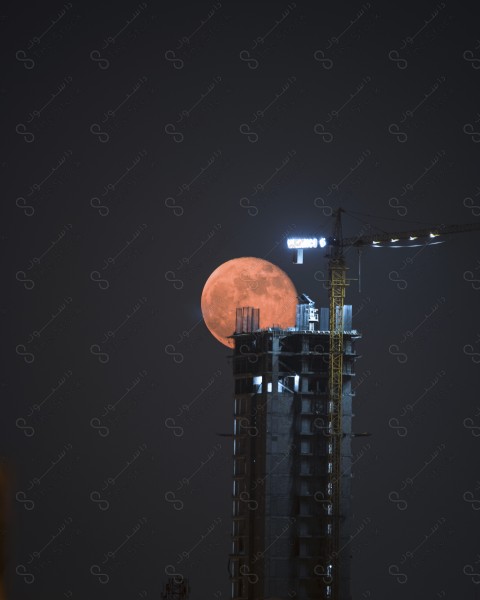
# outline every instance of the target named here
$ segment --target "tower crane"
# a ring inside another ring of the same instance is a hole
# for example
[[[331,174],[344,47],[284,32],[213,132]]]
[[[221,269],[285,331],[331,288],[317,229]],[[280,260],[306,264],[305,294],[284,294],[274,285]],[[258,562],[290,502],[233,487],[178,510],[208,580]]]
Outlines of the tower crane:
[[[294,262],[298,264],[303,263],[303,250],[310,248],[322,248],[329,249],[328,260],[329,322],[329,361],[328,365],[329,387],[328,434],[332,447],[332,468],[328,475],[329,503],[332,509],[331,533],[326,540],[324,573],[329,573],[331,594],[328,600],[339,600],[340,529],[341,467],[342,413],[343,334],[344,330],[343,320],[345,293],[348,284],[346,274],[347,269],[344,253],[345,248],[379,247],[384,243],[392,243],[405,240],[423,240],[426,245],[434,243],[433,239],[443,235],[480,230],[480,223],[473,223],[454,225],[441,225],[415,230],[368,234],[353,237],[343,238],[341,217],[344,209],[340,208],[333,212],[334,221],[333,233],[330,237],[312,238],[291,238],[287,240],[287,246],[295,251]]]

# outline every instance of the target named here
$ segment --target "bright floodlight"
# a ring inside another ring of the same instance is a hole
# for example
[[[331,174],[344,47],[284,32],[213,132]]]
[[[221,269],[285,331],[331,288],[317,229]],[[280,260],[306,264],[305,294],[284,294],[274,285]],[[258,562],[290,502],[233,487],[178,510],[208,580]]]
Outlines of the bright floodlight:
[[[429,234],[431,238],[437,237],[439,234],[433,233],[431,233]]]
[[[392,237],[391,242],[395,242],[399,241],[399,238],[393,238]]]
[[[410,235],[409,240],[415,240],[418,238],[415,236],[411,236]]]
[[[325,247],[327,243],[326,239],[323,237],[319,239],[319,244],[321,248]]]
[[[289,249],[317,248],[318,242],[316,238],[291,238],[287,240],[287,245]]]

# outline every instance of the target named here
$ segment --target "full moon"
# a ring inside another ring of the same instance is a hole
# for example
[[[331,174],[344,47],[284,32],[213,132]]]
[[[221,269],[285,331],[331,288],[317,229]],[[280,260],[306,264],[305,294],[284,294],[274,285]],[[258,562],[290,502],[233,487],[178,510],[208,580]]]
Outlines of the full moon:
[[[235,332],[236,318],[236,308],[247,307],[259,308],[259,326],[263,328],[273,326],[284,328],[295,326],[297,295],[296,289],[287,274],[277,266],[265,260],[253,257],[243,257],[230,260],[219,266],[210,276],[204,286],[201,298],[201,309],[206,326],[215,338],[228,347],[234,347],[234,341],[228,338]]]

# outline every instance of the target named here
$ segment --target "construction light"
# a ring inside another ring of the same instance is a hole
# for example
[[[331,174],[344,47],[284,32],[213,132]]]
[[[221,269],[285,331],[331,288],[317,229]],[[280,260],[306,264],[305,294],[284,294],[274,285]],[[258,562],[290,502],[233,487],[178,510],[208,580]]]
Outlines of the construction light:
[[[289,249],[317,248],[318,242],[316,238],[291,238],[287,240],[287,245]]]
[[[431,233],[429,234],[430,238],[432,238],[436,237],[440,234],[435,233]]]
[[[415,236],[411,236],[410,235],[409,240],[413,240],[412,241],[417,239],[417,237]]]
[[[389,241],[394,242],[400,241],[399,240],[399,238],[393,238]]]
[[[327,244],[326,238],[323,237],[319,239],[319,244],[321,248],[325,247]]]

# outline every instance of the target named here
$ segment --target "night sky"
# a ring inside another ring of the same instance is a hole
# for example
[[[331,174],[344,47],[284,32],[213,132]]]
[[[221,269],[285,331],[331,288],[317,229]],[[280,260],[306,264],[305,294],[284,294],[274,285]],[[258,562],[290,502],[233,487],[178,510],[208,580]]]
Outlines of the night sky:
[[[265,258],[285,270],[298,288],[323,306],[327,304],[325,251],[306,251],[304,265],[293,265],[286,238],[331,234],[333,209],[344,207],[344,235],[412,229],[429,225],[480,222],[480,41],[474,3],[434,2],[401,3],[201,2],[115,2],[100,8],[93,3],[12,3],[1,10],[2,188],[2,403],[0,458],[10,478],[6,598],[158,599],[168,576],[178,573],[190,580],[192,600],[226,600],[231,596],[227,568],[231,529],[232,439],[218,434],[232,432],[233,384],[229,350],[210,335],[201,318],[200,297],[205,280],[223,261],[242,256]],[[480,402],[477,389],[480,364],[480,232],[448,236],[443,244],[406,249],[365,249],[359,292],[357,251],[347,252],[351,282],[346,296],[359,332],[354,430],[373,434],[354,439],[352,582],[354,600],[480,600]]]

